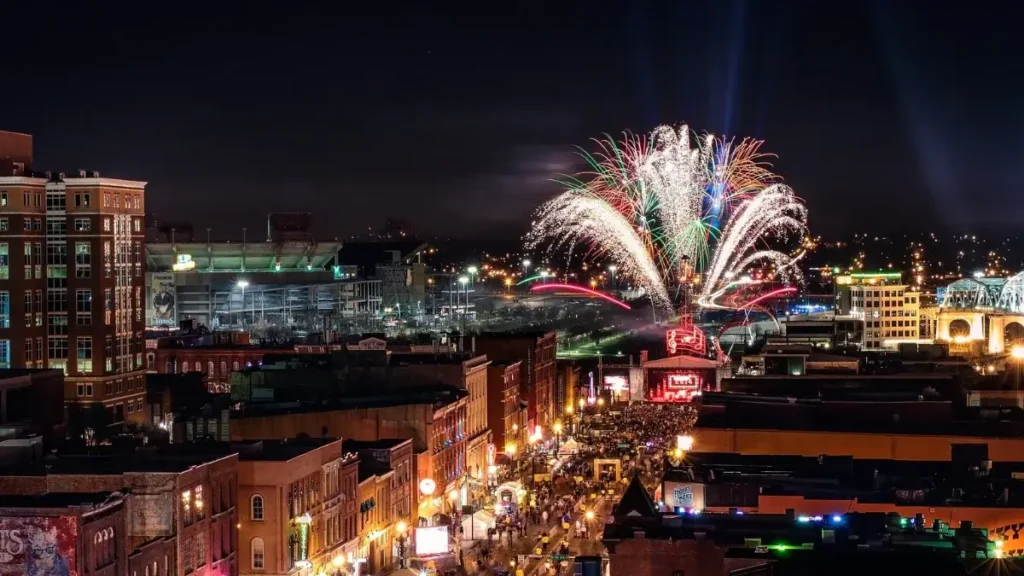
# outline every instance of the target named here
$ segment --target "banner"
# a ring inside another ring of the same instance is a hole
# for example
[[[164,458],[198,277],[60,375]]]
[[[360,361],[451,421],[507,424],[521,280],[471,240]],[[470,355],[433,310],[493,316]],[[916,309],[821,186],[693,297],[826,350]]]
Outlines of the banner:
[[[176,299],[174,274],[170,272],[155,272],[149,274],[147,306],[147,326],[177,326],[176,309]]]
[[[0,575],[5,576],[21,575],[32,576],[78,576],[76,565],[76,546],[78,534],[77,517],[0,517]]]

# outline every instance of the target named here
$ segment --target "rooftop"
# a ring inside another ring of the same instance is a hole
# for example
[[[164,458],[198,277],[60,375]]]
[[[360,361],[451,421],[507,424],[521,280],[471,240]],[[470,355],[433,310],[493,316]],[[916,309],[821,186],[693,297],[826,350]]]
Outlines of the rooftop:
[[[17,476],[42,476],[50,474],[75,474],[116,475],[126,473],[180,473],[190,469],[237,453],[227,444],[211,442],[199,443],[176,444],[130,449],[110,447],[95,447],[83,452],[69,452],[48,455],[37,461],[0,469],[0,475]]]
[[[240,461],[288,461],[338,441],[336,438],[316,438],[304,437],[281,440],[255,440],[232,444],[232,447],[238,451]],[[337,456],[341,456],[340,449]]]
[[[423,404],[439,407],[453,403],[468,396],[468,391],[444,384],[431,384],[421,386],[390,389],[384,388],[373,394],[357,395],[349,395],[340,398],[306,401],[248,404],[240,411],[232,415],[232,418],[260,417],[285,414],[388,407]]]
[[[906,461],[827,456],[817,457],[746,455],[727,453],[692,453],[687,456],[685,467],[667,469],[662,479],[672,482],[700,482],[706,484],[705,506],[719,508],[757,505],[758,498],[763,495],[801,496],[809,500],[854,500],[861,503],[885,503],[908,506],[975,507],[1024,507],[1024,483],[1014,477],[1024,471],[1024,462],[995,462],[987,474],[971,472],[982,467],[982,460],[970,461],[959,455],[955,461]]]
[[[104,492],[86,493],[69,492],[67,493],[48,493],[28,495],[4,495],[0,510],[7,508],[52,508],[56,509],[74,507],[91,508],[108,502],[113,503],[120,502],[123,496],[119,493]]]
[[[1024,437],[1024,411],[1016,407],[964,407],[945,400],[892,400],[881,398],[858,400],[837,400],[725,393],[705,393],[702,399],[696,429],[713,429],[778,430],[894,434],[1002,437]]]
[[[372,441],[344,440],[342,450],[345,452],[357,452],[361,450],[374,450],[391,449],[407,442],[411,442],[411,439],[381,439]]]

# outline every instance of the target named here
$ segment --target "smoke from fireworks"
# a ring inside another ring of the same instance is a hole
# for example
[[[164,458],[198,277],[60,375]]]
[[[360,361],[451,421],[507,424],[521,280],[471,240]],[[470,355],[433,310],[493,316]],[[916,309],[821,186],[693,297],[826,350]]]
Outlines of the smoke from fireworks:
[[[591,169],[566,181],[567,191],[542,206],[527,242],[532,247],[550,240],[552,248],[585,246],[589,256],[606,258],[618,264],[619,270],[649,294],[655,306],[672,309],[672,289],[677,286],[681,268],[688,263],[704,274],[699,302],[720,291],[729,280],[754,265],[769,265],[783,280],[801,280],[795,257],[769,247],[767,242],[801,234],[806,230],[806,208],[790,188],[780,183],[765,161],[768,156],[760,152],[760,140],[723,140],[710,135],[695,139],[686,125],[677,129],[660,125],[648,137],[626,133],[619,143],[610,138],[597,141],[598,148],[593,154],[582,152]]]

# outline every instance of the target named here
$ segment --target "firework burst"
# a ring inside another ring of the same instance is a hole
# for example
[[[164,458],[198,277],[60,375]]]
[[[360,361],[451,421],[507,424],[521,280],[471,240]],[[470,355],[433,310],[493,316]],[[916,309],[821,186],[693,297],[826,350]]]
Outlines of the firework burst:
[[[545,241],[552,248],[584,248],[588,256],[604,257],[615,262],[621,271],[646,292],[658,308],[672,309],[672,291],[677,287],[681,268],[688,263],[704,275],[700,296],[716,294],[729,279],[755,265],[770,265],[784,280],[800,281],[800,272],[794,265],[799,258],[770,247],[769,242],[805,233],[807,210],[791,189],[780,183],[767,161],[770,156],[761,152],[761,140],[725,140],[709,135],[694,137],[686,125],[677,129],[662,125],[645,137],[626,132],[618,142],[609,137],[597,141],[594,153],[580,152],[589,165],[588,171],[564,181],[567,190],[541,207],[527,242],[532,248]]]

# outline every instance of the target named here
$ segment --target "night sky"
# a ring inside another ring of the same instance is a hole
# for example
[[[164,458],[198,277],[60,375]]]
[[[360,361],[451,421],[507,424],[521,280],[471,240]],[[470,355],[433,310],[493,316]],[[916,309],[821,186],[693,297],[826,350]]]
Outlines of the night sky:
[[[1024,101],[1019,2],[922,2],[638,1],[421,2],[317,3],[334,9],[307,9],[304,2],[276,3],[276,8],[236,11],[216,2],[197,4],[112,3],[82,9],[40,2],[3,10],[1,128],[35,134],[36,169],[98,169],[105,176],[148,180],[148,208],[161,220],[189,220],[221,237],[238,236],[243,225],[259,231],[268,211],[314,211],[320,236],[341,236],[382,225],[386,217],[408,218],[422,232],[514,238],[525,229],[535,206],[558,191],[551,179],[579,168],[573,147],[605,132],[645,131],[660,123],[688,123],[698,130],[759,137],[777,155],[776,168],[809,204],[812,232],[830,236],[857,231],[890,231],[906,224],[916,230],[1012,227],[1024,217]]]

